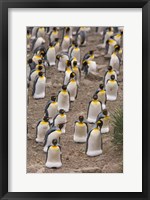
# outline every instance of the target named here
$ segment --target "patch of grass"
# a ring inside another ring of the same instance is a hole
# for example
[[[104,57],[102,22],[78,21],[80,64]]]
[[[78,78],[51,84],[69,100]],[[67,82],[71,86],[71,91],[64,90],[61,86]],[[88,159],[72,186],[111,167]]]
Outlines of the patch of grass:
[[[112,124],[114,128],[113,135],[113,140],[114,144],[118,145],[122,145],[123,143],[123,108],[119,108],[117,109],[116,109],[114,113],[113,112],[111,119],[112,117]]]

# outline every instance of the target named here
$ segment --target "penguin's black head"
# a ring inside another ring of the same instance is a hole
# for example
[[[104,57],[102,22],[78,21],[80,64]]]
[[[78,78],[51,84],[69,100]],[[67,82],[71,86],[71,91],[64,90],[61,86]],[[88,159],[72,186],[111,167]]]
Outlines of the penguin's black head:
[[[111,75],[111,80],[115,80],[115,75]]]
[[[75,45],[76,44],[75,40],[72,40],[72,45]]]
[[[121,31],[120,34],[123,35],[123,31]]]
[[[69,60],[67,60],[66,63],[68,67],[71,66],[71,61]]]
[[[49,121],[49,117],[45,116],[44,115],[43,119],[46,123],[47,122]]]
[[[108,41],[107,39],[106,44],[109,44],[109,40]]]
[[[64,124],[59,124],[58,126],[60,130],[63,128]]]
[[[83,116],[79,116],[79,121],[82,122],[83,122],[84,118]]]
[[[61,56],[62,55],[56,55],[56,59],[59,60]]]
[[[42,70],[42,66],[38,66],[38,70]]]
[[[68,26],[66,29],[66,33],[67,33],[71,30],[70,29]]]
[[[28,31],[27,29],[27,35],[31,34],[30,33],[29,29]]]
[[[102,85],[101,83],[99,86],[100,89],[103,89],[104,87],[103,83]]]
[[[53,139],[52,142],[52,143],[55,147],[57,144],[57,139]]]
[[[68,89],[67,88],[67,85],[63,85],[62,88],[64,90]]]
[[[104,115],[107,115],[108,113],[107,109],[105,109],[102,111]]]
[[[103,124],[102,120],[98,120],[97,123],[97,127],[100,127],[101,128]]]
[[[73,66],[77,66],[77,61],[73,61]]]
[[[56,101],[56,96],[51,96],[51,100],[54,101]]]
[[[112,66],[108,66],[108,71],[111,71],[112,70]]]
[[[38,64],[42,64],[42,60],[38,60]]]
[[[93,97],[94,100],[97,100],[98,98],[97,94],[96,93]]]
[[[55,27],[53,27],[53,31],[57,31],[57,28]]]
[[[91,55],[93,55],[94,51],[95,50],[90,50],[89,53]]]
[[[74,78],[76,74],[73,72],[70,74],[70,78]]]
[[[58,42],[59,40],[59,38],[55,38],[55,41]]]
[[[78,45],[75,41],[74,45],[77,49]]]
[[[41,50],[40,53],[40,55],[44,57],[46,53],[44,50]]]
[[[64,109],[60,109],[59,112],[60,114],[64,114],[65,113]]]
[[[119,51],[120,50],[120,46],[119,45],[115,45],[115,47],[114,45],[115,51]]]
[[[53,47],[53,45],[51,41],[49,45],[51,47]]]
[[[83,66],[87,66],[88,64],[88,62],[87,61],[83,61]]]
[[[28,64],[31,64],[33,62],[32,59],[29,59],[28,62]]]
[[[108,31],[112,31],[112,27],[108,27]]]
[[[41,78],[43,76],[43,72],[39,72],[38,74]]]

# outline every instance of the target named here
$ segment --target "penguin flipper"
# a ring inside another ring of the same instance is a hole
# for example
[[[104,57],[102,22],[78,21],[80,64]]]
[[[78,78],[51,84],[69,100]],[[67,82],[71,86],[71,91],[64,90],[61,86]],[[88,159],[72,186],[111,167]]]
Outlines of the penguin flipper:
[[[34,82],[33,87],[32,95],[33,97],[36,89],[36,84],[39,78],[39,76],[37,75]]]
[[[86,144],[86,148],[85,153],[87,153],[88,147],[88,141],[91,133],[93,129],[89,131],[87,138]]]
[[[36,126],[36,138],[37,136],[37,129],[42,120],[39,120]]]
[[[36,70],[34,68],[30,73],[29,77],[29,81],[31,81],[31,77],[32,73]]]
[[[49,100],[45,107],[45,112],[46,114],[47,110],[51,103],[51,99],[50,102]]]

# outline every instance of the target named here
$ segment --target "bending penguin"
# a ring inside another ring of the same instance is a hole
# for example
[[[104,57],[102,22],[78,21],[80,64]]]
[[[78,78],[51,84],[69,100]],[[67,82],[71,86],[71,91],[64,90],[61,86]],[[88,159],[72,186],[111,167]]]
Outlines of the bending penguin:
[[[70,95],[70,100],[71,102],[75,101],[75,100],[77,97],[78,91],[78,87],[77,82],[75,78],[76,78],[76,75],[73,71],[70,75],[70,79],[68,85],[67,84],[67,89]]]
[[[65,130],[67,121],[67,117],[64,110],[62,109],[60,109],[59,112],[55,117],[53,121],[53,125],[52,126],[60,127],[58,126],[61,124],[63,124],[62,130],[61,128],[62,133],[65,133]]]
[[[84,117],[83,116],[79,116],[79,121],[76,121],[75,124],[74,136],[73,138],[75,142],[82,143],[86,142],[87,138],[88,128],[88,126],[87,122],[84,121]]]
[[[107,102],[106,93],[106,89],[105,91],[104,86],[105,85],[101,84],[100,83],[99,88],[96,92],[97,96],[98,94],[98,99],[102,104],[102,109],[105,109],[106,107],[106,100]]]
[[[67,60],[69,60],[69,58],[67,54],[65,53],[59,55],[57,55],[56,58],[58,61],[58,71],[63,72],[65,72]]]
[[[54,117],[55,117],[58,112],[58,102],[56,100],[56,96],[52,96],[51,99],[47,104],[45,108],[45,115],[49,117],[50,124],[54,123],[53,122]]]
[[[36,142],[40,142],[38,143],[43,142],[44,142],[44,140],[46,133],[49,129],[50,127],[49,118],[46,116],[44,116],[42,120],[39,121],[36,127]]]
[[[44,142],[44,146],[43,151],[46,152],[47,152],[49,144],[50,145],[52,145],[52,143],[53,139],[57,139],[57,142],[58,140],[60,144],[60,138],[62,133],[61,129],[63,128],[63,124],[61,124],[57,127],[54,126],[49,129],[46,134]]]
[[[62,152],[61,154],[61,148],[59,144],[57,143],[57,139],[53,139],[52,141],[52,145],[49,146],[47,152],[46,158],[46,162],[45,166],[49,168],[60,168],[62,165],[62,161],[61,156]]]
[[[110,101],[115,101],[117,99],[118,87],[118,83],[116,79],[115,81],[115,75],[111,75],[110,79],[107,81],[106,86],[106,90],[107,100]]]
[[[42,72],[39,72],[37,77],[36,78],[34,82],[32,95],[34,99],[40,99],[45,97],[46,80],[46,78],[43,74]]]
[[[98,97],[96,93],[93,97],[93,101],[92,99],[89,103],[87,114],[87,121],[90,123],[95,123],[98,115],[101,111],[102,110],[102,106],[100,100],[99,102]]]
[[[102,154],[102,144],[101,129],[103,124],[102,120],[99,120],[96,124],[96,126],[89,131],[86,144],[86,154],[89,156],[97,156],[101,154]]]
[[[108,133],[109,131],[109,127],[110,117],[108,112],[107,109],[105,109],[98,115],[97,120],[97,121],[102,120],[103,121],[103,125],[101,129],[101,133]]]

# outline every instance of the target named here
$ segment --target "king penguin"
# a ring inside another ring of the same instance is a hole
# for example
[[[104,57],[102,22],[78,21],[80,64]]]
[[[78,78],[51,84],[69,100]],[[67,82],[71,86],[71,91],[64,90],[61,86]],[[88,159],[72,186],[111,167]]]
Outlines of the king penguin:
[[[108,133],[109,132],[109,128],[110,116],[107,110],[108,109],[104,109],[97,117],[97,121],[102,120],[103,124],[103,125],[101,129],[101,133],[103,134],[104,133]]]
[[[58,94],[58,110],[63,109],[64,109],[65,112],[68,112],[70,108],[70,95],[67,89],[67,87],[68,86],[64,85],[63,84],[62,89]]]
[[[67,60],[66,63],[67,66],[66,67],[64,79],[64,83],[62,84],[67,85],[68,84],[70,77],[71,72],[72,73],[71,61],[69,60]]]
[[[45,108],[45,112],[46,116],[50,117],[49,118],[50,124],[54,123],[53,122],[54,117],[55,117],[58,112],[58,102],[56,100],[56,96],[52,96],[51,99],[47,104]]]
[[[41,37],[44,38],[45,36],[45,32],[46,34],[45,29],[44,27],[39,27],[37,31],[37,38]]]
[[[40,142],[38,143],[43,142],[44,142],[44,140],[46,133],[50,128],[49,118],[46,116],[44,116],[42,120],[39,121],[36,127],[36,142]]]
[[[35,80],[39,73],[40,72],[42,71],[42,66],[38,66],[38,68],[36,69],[34,69],[30,72],[29,79],[31,87],[33,87]]]
[[[108,70],[106,72],[104,76],[104,81],[105,87],[107,82],[110,78],[112,74],[113,75],[115,76],[115,80],[117,80],[117,75],[116,71],[112,69],[112,66],[108,66]]]
[[[59,127],[60,124],[63,124],[63,128],[61,129],[63,134],[64,132],[65,134],[65,130],[67,121],[67,117],[64,110],[62,109],[60,109],[59,112],[55,117],[53,121],[53,125],[51,126],[55,126]]]
[[[59,125],[58,127],[54,126],[50,128],[47,132],[45,136],[44,142],[44,146],[43,151],[46,152],[47,152],[48,148],[49,145],[53,145],[52,144],[53,139],[57,139],[57,140],[60,144],[60,138],[62,133],[61,129],[63,128],[63,124]]]
[[[77,64],[77,61],[73,61],[72,71],[76,74],[77,85],[79,86],[80,81],[81,77],[81,71]]]
[[[102,144],[101,129],[103,124],[102,120],[99,120],[96,124],[96,126],[89,131],[86,144],[86,154],[89,156],[97,156],[101,154],[102,154]]]
[[[70,77],[68,85],[67,84],[67,89],[70,95],[70,100],[71,102],[75,101],[76,97],[77,99],[78,91],[78,87],[76,79],[76,75],[73,71],[70,75]]]
[[[77,64],[80,65],[80,49],[76,43],[74,46],[74,47],[71,52],[71,57],[75,58],[74,57],[77,59]]]
[[[118,89],[118,83],[116,79],[115,81],[115,75],[111,75],[110,79],[107,81],[106,86],[106,90],[107,100],[110,101],[115,101],[117,99]]]
[[[69,34],[70,28],[68,27],[64,30],[65,32],[62,43],[62,51],[64,52],[68,52],[68,49],[70,45],[71,40]]]
[[[41,70],[44,74],[46,72],[45,67],[43,64],[42,60],[38,60],[38,64],[36,65],[36,69],[37,71],[40,65],[42,68]]]
[[[58,61],[58,71],[63,72],[65,72],[66,68],[66,64],[68,59],[69,61],[69,57],[68,54],[64,53],[60,53],[62,54],[58,54],[56,57],[56,58]]]
[[[105,91],[104,86],[105,85],[101,84],[99,85],[99,89],[97,90],[95,94],[99,95],[98,96],[98,100],[102,103],[102,109],[105,109],[106,107],[106,100],[107,102],[106,93],[106,89]]]
[[[74,137],[73,136],[74,142],[82,143],[86,142],[87,138],[88,129],[88,125],[87,122],[84,121],[84,117],[83,116],[79,116],[79,121],[77,121],[75,122]]]
[[[56,63],[55,64],[56,57],[55,46],[54,48],[53,43],[50,43],[49,47],[47,51],[46,56],[50,66],[54,66]]]
[[[112,53],[110,61],[110,66],[112,66],[112,68],[116,71],[117,75],[120,73],[120,62],[118,57],[117,54],[118,49],[117,48],[118,45],[115,46],[115,51]]]
[[[87,121],[90,123],[95,123],[98,115],[101,111],[102,110],[102,106],[100,101],[98,100],[98,96],[95,94],[93,97],[93,101],[92,99],[89,103],[87,114]]]
[[[61,148],[59,144],[57,144],[57,139],[53,139],[52,141],[52,145],[49,146],[47,152],[46,158],[46,162],[45,166],[49,168],[60,168],[62,165],[62,161],[61,156],[62,152],[61,154]]]
[[[43,74],[42,72],[39,72],[37,77],[36,78],[34,82],[33,89],[33,90],[32,94],[34,99],[40,99],[45,97],[46,80],[46,78]]]
[[[50,42],[53,42],[57,37],[58,39],[58,31],[56,27],[53,27],[53,29],[50,33]]]

